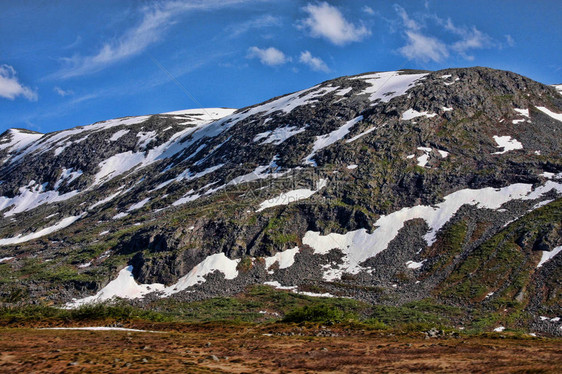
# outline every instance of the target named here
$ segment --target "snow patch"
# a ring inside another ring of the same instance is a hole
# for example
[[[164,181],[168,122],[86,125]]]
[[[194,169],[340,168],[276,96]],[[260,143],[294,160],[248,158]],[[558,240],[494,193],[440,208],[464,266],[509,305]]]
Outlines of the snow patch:
[[[515,111],[519,114],[525,117],[530,118],[529,111],[528,109],[524,109],[514,108]]]
[[[139,202],[132,205],[127,209],[128,212],[133,211],[141,208],[145,206],[151,199],[150,197],[144,199]]]
[[[498,151],[491,154],[503,154],[509,151],[521,149],[523,149],[523,145],[517,140],[516,139],[512,139],[511,136],[495,136],[494,134],[493,138],[498,145],[497,147],[499,148],[503,148],[503,151]]]
[[[164,285],[161,284],[139,285],[135,280],[132,273],[133,267],[130,265],[120,271],[117,278],[110,282],[95,295],[80,299],[75,299],[71,302],[66,304],[66,308],[77,308],[83,305],[99,303],[110,300],[116,297],[128,299],[133,299],[140,298],[149,293],[156,291],[160,291],[164,289]]]
[[[130,214],[125,212],[121,212],[112,217],[113,220],[117,220],[125,217],[129,215]]]
[[[176,284],[165,288],[163,292],[166,297],[184,290],[197,284],[203,283],[205,280],[205,276],[214,272],[218,271],[224,274],[225,279],[235,279],[238,275],[237,267],[240,259],[231,260],[223,252],[206,257],[207,258],[197,265],[186,275],[179,279]]]
[[[45,135],[38,133],[24,131],[16,129],[9,129],[8,132],[10,139],[8,142],[2,143],[0,145],[0,150],[7,150],[7,152],[15,153],[25,148],[30,144],[36,141]]]
[[[542,267],[544,264],[553,258],[559,253],[562,251],[562,246],[561,246],[553,248],[551,251],[543,251],[541,259],[538,264],[537,267],[538,268]]]
[[[360,264],[382,252],[395,237],[407,221],[414,219],[424,219],[430,228],[424,237],[429,247],[435,242],[437,233],[454,215],[465,204],[476,206],[479,208],[498,209],[505,203],[512,200],[530,200],[535,199],[552,190],[562,193],[562,184],[549,181],[546,184],[533,190],[531,184],[515,184],[500,189],[486,188],[476,190],[468,189],[460,190],[445,197],[443,202],[433,206],[417,206],[404,208],[385,216],[381,216],[372,226],[376,228],[370,235],[365,228],[343,234],[331,233],[323,236],[318,232],[308,231],[302,239],[303,243],[313,248],[315,254],[326,255],[332,248],[339,248],[344,254],[343,263],[333,270],[329,264],[324,273],[324,279],[329,281],[339,279],[344,272],[356,274],[362,269]]]
[[[353,126],[359,122],[363,120],[363,116],[359,116],[347,122],[344,125],[328,134],[316,137],[312,152],[305,158],[304,163],[314,165],[314,161],[312,159],[318,151],[331,145],[344,138],[350,131]]]
[[[298,245],[297,247],[280,252],[277,253],[273,256],[265,258],[265,266],[266,270],[270,268],[273,264],[278,263],[279,265],[279,269],[283,269],[291,267],[295,261],[295,256],[299,251]],[[270,275],[274,273],[273,269],[272,271],[267,270]]]
[[[14,257],[2,257],[4,258],[0,258],[0,263],[6,262],[10,260],[14,259]]]
[[[109,141],[116,141],[123,136],[130,132],[130,130],[126,129],[122,130],[119,130],[112,135],[109,139]]]
[[[261,203],[260,206],[255,212],[259,212],[265,209],[277,206],[286,205],[290,203],[309,198],[314,194],[326,186],[327,181],[321,178],[318,182],[315,190],[307,189],[300,189],[288,191],[281,194],[276,197],[272,198]]]
[[[28,241],[44,236],[48,235],[52,233],[60,230],[69,226],[73,223],[85,215],[83,214],[81,215],[68,217],[62,220],[55,225],[44,228],[43,229],[27,235],[19,235],[15,237],[9,238],[0,239],[0,246],[5,245],[9,245],[22,243]]]
[[[449,152],[442,150],[437,150],[437,152],[442,156],[440,157],[444,158],[448,157],[449,153]]]
[[[58,191],[45,191],[47,184],[38,185],[35,181],[32,181],[26,186],[19,188],[19,194],[11,198],[3,196],[0,197],[0,210],[11,208],[7,211],[3,213],[4,217],[8,217],[18,213],[31,210],[45,204],[63,201],[71,198],[77,195],[80,191],[73,191],[60,195]],[[80,177],[81,173],[80,171],[75,174],[70,173],[69,176],[74,178]]]
[[[553,112],[548,109],[549,108],[543,107],[537,107],[537,109],[538,109],[547,115],[556,120],[562,122],[562,114]]]
[[[419,112],[413,109],[408,109],[402,114],[401,119],[402,120],[410,120],[417,117],[424,116],[428,118],[432,118],[438,115],[435,113],[430,113],[426,111],[422,112]]]
[[[359,94],[370,94],[369,100],[373,102],[379,100],[384,103],[388,102],[393,98],[404,95],[408,89],[414,86],[421,79],[428,74],[399,74],[399,71],[392,71],[388,72],[384,72],[359,76],[350,79],[360,79],[371,85]]]
[[[350,165],[349,166],[348,164],[347,169],[352,170],[356,169],[358,166],[359,165],[353,164]]]
[[[422,267],[425,260],[424,261],[418,262],[410,261],[406,262],[406,264],[407,268],[412,269],[418,269]]]
[[[300,128],[293,126],[289,126],[285,127],[277,128],[275,130],[257,134],[252,141],[256,142],[263,139],[260,144],[271,144],[278,145],[282,143],[291,137],[295,135],[305,131],[305,128]]]

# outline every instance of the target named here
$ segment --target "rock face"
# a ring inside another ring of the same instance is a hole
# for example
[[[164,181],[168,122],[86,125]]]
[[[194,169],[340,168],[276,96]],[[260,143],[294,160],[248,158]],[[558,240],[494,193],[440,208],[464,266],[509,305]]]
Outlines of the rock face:
[[[238,111],[216,108],[123,118],[49,134],[14,129],[0,135],[0,298],[7,303],[44,299],[62,303],[94,294],[112,281],[127,264],[132,266],[130,287],[160,283],[151,297],[199,298],[241,291],[249,284],[269,282],[304,290],[313,286],[325,293],[393,304],[429,297],[468,307],[494,308],[506,301],[537,316],[560,314],[560,274],[562,168],[562,96],[555,89],[510,72],[481,68],[411,71],[372,73],[340,78]]]

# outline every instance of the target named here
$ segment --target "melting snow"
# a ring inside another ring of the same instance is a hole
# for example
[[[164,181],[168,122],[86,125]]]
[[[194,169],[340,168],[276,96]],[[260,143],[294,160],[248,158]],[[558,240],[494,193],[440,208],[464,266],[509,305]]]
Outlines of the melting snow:
[[[352,165],[348,165],[347,168],[347,169],[352,170],[357,168],[359,166],[355,164],[350,164]]]
[[[139,202],[132,205],[126,210],[130,211],[133,211],[141,208],[149,202],[151,198],[149,197],[144,199]]]
[[[370,94],[370,101],[380,100],[385,103],[390,101],[391,99],[405,94],[408,89],[412,87],[421,79],[428,74],[398,74],[401,72],[395,71],[391,71],[359,76],[350,79],[360,79],[372,85],[359,94]]]
[[[15,257],[3,257],[5,258],[0,258],[0,263],[6,262],[13,259]]]
[[[425,260],[421,262],[417,262],[411,261],[406,262],[406,266],[411,269],[418,269],[422,267]]]
[[[17,244],[35,239],[52,233],[67,227],[82,217],[83,215],[67,217],[56,224],[52,226],[47,227],[33,233],[26,235],[19,235],[15,237],[9,238],[0,239],[0,245],[6,245]]]
[[[512,139],[511,136],[493,136],[493,138],[496,142],[498,144],[498,148],[504,148],[503,151],[499,151],[491,154],[503,154],[509,151],[514,150],[523,149],[523,145],[517,140],[516,139]]]
[[[62,195],[60,195],[58,191],[45,191],[46,184],[38,185],[33,181],[27,186],[19,188],[20,194],[10,198],[4,196],[0,197],[0,210],[12,207],[4,213],[5,218],[18,213],[31,210],[41,205],[67,200],[78,194],[78,191],[72,191]]]
[[[558,246],[560,247],[553,248],[552,251],[543,251],[541,259],[537,266],[538,269],[540,267],[553,258],[559,253],[562,251],[562,246]]]
[[[379,127],[373,127],[369,129],[347,140],[346,139],[346,143],[350,143],[370,133],[378,128]]]
[[[496,328],[492,331],[497,332],[501,332],[505,330],[505,327],[501,326],[500,326]]]
[[[529,114],[529,110],[528,109],[524,109],[514,108],[515,111],[521,115],[526,117],[529,118],[530,118]]]
[[[225,279],[235,279],[238,275],[237,267],[240,259],[231,260],[223,253],[219,253],[207,257],[207,258],[197,265],[186,275],[178,280],[176,284],[165,288],[163,291],[165,296],[169,296],[205,281],[205,276],[214,272],[218,271],[224,274]]]
[[[120,138],[126,134],[130,132],[130,130],[126,129],[124,130],[119,130],[112,135],[109,140],[113,142],[113,141],[117,141]]]
[[[149,293],[155,291],[160,291],[164,289],[164,285],[160,284],[140,285],[135,282],[132,272],[133,268],[132,266],[128,266],[119,272],[118,277],[114,280],[110,282],[95,295],[81,299],[75,299],[66,305],[67,308],[76,308],[87,304],[98,303],[112,299],[115,297],[130,299],[140,298]]]
[[[376,229],[370,234],[364,228],[343,234],[332,233],[327,235],[322,235],[318,232],[308,231],[301,241],[313,248],[315,254],[327,254],[332,248],[339,248],[344,254],[344,262],[336,269],[327,268],[323,278],[327,280],[339,279],[344,272],[355,274],[361,270],[360,264],[369,258],[373,257],[387,248],[389,243],[394,239],[406,221],[414,219],[424,219],[430,228],[424,238],[430,247],[435,241],[437,233],[454,215],[462,205],[467,204],[476,206],[480,208],[497,209],[507,202],[515,199],[528,200],[535,199],[552,190],[562,193],[562,184],[548,181],[545,185],[532,190],[532,184],[515,184],[500,189],[488,188],[474,190],[466,189],[455,192],[445,197],[443,202],[434,206],[416,206],[402,209],[385,216],[381,216],[373,225]]]
[[[282,143],[291,137],[306,130],[304,128],[300,128],[292,126],[285,127],[277,128],[275,130],[257,134],[252,141],[256,142],[262,139],[261,144],[273,144],[278,145]]]
[[[538,109],[547,115],[556,120],[562,122],[562,114],[553,112],[548,109],[549,108],[543,107],[537,107],[537,109]]]
[[[54,186],[54,190],[57,190],[61,185],[64,181],[67,184],[69,184],[76,179],[80,177],[83,173],[81,170],[73,171],[73,168],[68,169],[64,168],[63,167],[61,175],[58,180],[55,184]]]
[[[123,218],[129,215],[129,213],[121,212],[112,217],[113,220],[115,220]]]
[[[424,154],[418,157],[417,160],[418,161],[417,165],[421,167],[425,167],[427,164],[429,160],[429,155],[432,150],[432,148],[426,147],[417,147],[417,149],[422,151],[425,153]]]
[[[61,131],[45,135],[33,142],[21,153],[14,157],[12,161],[17,161],[26,155],[36,151],[40,153],[44,153],[49,151],[56,147],[58,148],[67,146],[66,141],[72,136],[86,132],[96,132],[119,126],[136,124],[146,121],[150,116],[139,116],[137,117],[129,117],[110,120],[96,123],[91,125],[78,127],[73,129]]]
[[[95,203],[88,208],[88,210],[91,210],[110,201],[117,196],[123,192],[120,190],[117,191],[117,192]]]
[[[9,152],[16,152],[21,150],[25,148],[30,144],[44,136],[44,134],[27,132],[15,129],[8,130],[10,137],[10,141],[5,143],[0,143],[0,150],[6,150]]]
[[[453,110],[453,108],[451,107],[442,107],[442,109],[444,112],[448,112]]]
[[[440,154],[442,158],[446,158],[449,154],[449,152],[442,150],[438,150],[436,151]]]
[[[295,256],[299,251],[298,245],[297,247],[280,252],[277,253],[273,256],[265,258],[265,266],[266,270],[270,268],[273,264],[278,263],[279,265],[279,269],[284,269],[289,267],[293,265],[295,260]],[[273,274],[275,271],[268,271],[269,274]]]
[[[430,154],[426,153],[425,154],[418,157],[417,160],[418,161],[417,165],[421,167],[425,167],[427,164],[429,159],[429,155]]]
[[[290,203],[309,198],[311,196],[326,186],[327,181],[321,178],[318,182],[315,190],[307,189],[299,189],[285,192],[274,198],[262,202],[256,212],[259,212],[265,209],[277,206],[283,205],[287,205]]]
[[[342,126],[336,130],[333,131],[328,134],[320,136],[317,136],[315,142],[313,146],[313,151],[305,158],[304,162],[308,164],[314,164],[312,159],[318,151],[331,145],[335,143],[346,136],[354,125],[363,120],[363,116],[359,116],[347,122]]]
[[[410,120],[417,117],[424,116],[428,118],[432,118],[438,115],[435,113],[428,113],[427,111],[421,112],[419,112],[413,109],[408,109],[402,114],[401,119],[402,120]]]

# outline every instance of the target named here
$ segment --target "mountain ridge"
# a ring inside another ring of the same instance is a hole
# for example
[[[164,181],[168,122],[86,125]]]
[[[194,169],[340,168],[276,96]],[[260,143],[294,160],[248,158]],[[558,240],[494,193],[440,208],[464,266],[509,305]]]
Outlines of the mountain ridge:
[[[478,67],[431,72],[411,71],[368,73],[335,79],[237,111],[216,108],[120,118],[42,136],[16,152],[7,152],[0,136],[0,209],[0,258],[15,257],[0,263],[4,301],[18,289],[63,304],[105,299],[112,287],[128,290],[148,301],[158,297],[154,290],[186,300],[239,292],[252,283],[264,283],[314,294],[353,297],[372,302],[397,304],[426,295],[451,303],[474,307],[477,303],[492,304],[501,299],[517,301],[517,308],[536,316],[532,323],[553,330],[537,320],[540,313],[559,314],[560,255],[536,267],[542,257],[562,247],[560,220],[556,212],[562,190],[561,142],[562,98],[556,89],[510,72]],[[204,119],[206,110],[223,118],[216,120]],[[35,274],[29,270],[39,265],[46,269]],[[539,284],[551,291],[541,294]],[[480,260],[496,266],[479,266]],[[505,257],[507,265],[496,262]],[[24,280],[21,287],[13,279]]]

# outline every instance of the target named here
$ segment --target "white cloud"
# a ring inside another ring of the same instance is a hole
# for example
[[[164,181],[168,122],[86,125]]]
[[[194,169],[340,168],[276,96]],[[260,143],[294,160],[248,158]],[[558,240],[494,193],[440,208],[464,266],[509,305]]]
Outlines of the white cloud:
[[[31,101],[36,101],[38,98],[37,93],[28,87],[24,86],[18,81],[16,71],[12,66],[3,64],[5,65],[0,65],[0,97],[6,98],[10,100],[14,100],[17,96],[22,96]]]
[[[407,44],[403,47],[399,49],[399,52],[408,59],[414,59],[426,62],[430,60],[437,62],[441,61],[449,56],[448,50],[445,44],[433,37],[423,35],[414,31],[406,31],[406,33],[408,40]]]
[[[316,71],[329,72],[330,70],[323,60],[317,57],[313,57],[309,51],[303,51],[300,56],[299,61],[304,64],[308,65],[312,70]]]
[[[515,46],[515,41],[511,35],[510,34],[506,34],[508,35],[505,35],[506,41],[508,46],[511,47]]]
[[[317,38],[322,37],[337,45],[341,46],[351,42],[360,41],[371,33],[364,25],[357,26],[345,19],[342,14],[337,8],[332,6],[325,2],[316,5],[310,4],[303,8],[308,14],[308,18],[302,20],[299,26],[302,29],[308,30],[311,36]]]
[[[98,51],[91,55],[77,55],[63,59],[67,66],[53,76],[57,78],[69,78],[99,71],[110,65],[139,54],[146,50],[149,46],[159,41],[173,23],[175,18],[179,15],[189,11],[217,9],[244,2],[249,0],[193,0],[188,2],[180,1],[154,2],[152,6],[145,6],[141,8],[141,20],[137,25],[124,31],[121,36],[104,43]]]
[[[403,25],[406,29],[404,33],[407,41],[406,45],[398,49],[401,54],[409,59],[420,60],[424,62],[433,61],[440,62],[449,57],[451,52],[455,52],[466,59],[471,60],[475,58],[467,53],[469,50],[480,49],[490,47],[493,43],[490,37],[473,26],[471,28],[455,26],[450,19],[444,20],[435,15],[424,15],[422,18],[432,20],[444,31],[457,35],[460,39],[453,43],[448,45],[443,42],[437,37],[429,34],[421,29],[427,29],[426,23],[421,24],[411,18],[402,6],[394,5],[395,10],[402,21]]]
[[[67,95],[72,95],[74,92],[71,90],[65,90],[57,86],[55,86],[53,90],[59,95],[62,97],[69,96]]]
[[[465,58],[472,60],[474,56],[469,56],[466,52],[471,49],[480,49],[489,47],[492,44],[491,39],[487,34],[483,33],[474,26],[472,28],[458,27],[454,25],[450,18],[445,25],[445,29],[461,37],[462,39],[452,44],[451,48]]]
[[[270,47],[266,49],[262,49],[255,46],[249,48],[247,58],[258,58],[262,64],[270,66],[275,66],[284,64],[290,60],[290,58],[287,58],[283,52],[273,47]]]

